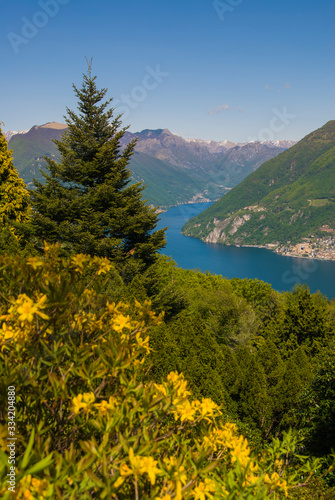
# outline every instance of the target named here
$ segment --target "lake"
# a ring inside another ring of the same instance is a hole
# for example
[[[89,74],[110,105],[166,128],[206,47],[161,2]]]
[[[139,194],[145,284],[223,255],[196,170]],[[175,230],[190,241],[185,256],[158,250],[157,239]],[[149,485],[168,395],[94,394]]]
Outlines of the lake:
[[[319,290],[329,298],[335,297],[335,262],[318,260],[304,259],[282,256],[263,248],[257,248],[226,246],[218,244],[208,244],[197,239],[183,236],[180,231],[184,223],[190,218],[196,215],[210,206],[213,202],[181,205],[174,207],[159,215],[160,219],[158,228],[169,226],[167,233],[167,246],[160,252],[172,257],[176,261],[177,265],[185,269],[196,269],[204,272],[208,271],[214,274],[218,274],[228,278],[254,278],[270,283],[274,289],[280,291],[292,289],[295,283],[307,283],[311,291],[315,292]]]

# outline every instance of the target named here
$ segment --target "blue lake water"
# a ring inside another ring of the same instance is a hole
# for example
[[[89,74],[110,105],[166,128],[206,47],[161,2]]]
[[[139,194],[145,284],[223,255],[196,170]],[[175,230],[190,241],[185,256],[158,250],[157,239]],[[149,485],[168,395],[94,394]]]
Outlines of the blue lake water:
[[[228,278],[236,277],[241,278],[255,278],[270,283],[274,289],[280,291],[292,289],[295,283],[307,283],[311,291],[315,292],[319,290],[329,298],[335,297],[335,262],[295,258],[282,256],[268,250],[260,248],[236,247],[217,244],[207,244],[197,239],[183,236],[180,231],[184,223],[189,219],[209,207],[213,203],[196,203],[173,207],[159,216],[160,220],[158,228],[169,226],[167,233],[167,245],[161,252],[172,257],[181,268],[188,269],[196,269],[204,272],[208,271],[214,274],[218,274]]]

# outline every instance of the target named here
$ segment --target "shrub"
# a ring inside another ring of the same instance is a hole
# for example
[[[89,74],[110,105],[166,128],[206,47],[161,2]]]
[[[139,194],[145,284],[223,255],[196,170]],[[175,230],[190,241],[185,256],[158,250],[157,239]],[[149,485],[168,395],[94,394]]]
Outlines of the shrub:
[[[294,456],[296,442],[290,434],[282,444],[278,440],[258,458],[252,451],[247,441],[238,431],[235,425],[225,420],[222,409],[209,398],[194,399],[182,374],[173,371],[161,382],[143,382],[142,365],[150,350],[148,328],[163,322],[163,314],[157,315],[151,311],[150,302],[130,304],[109,302],[91,284],[111,272],[112,264],[106,259],[79,254],[67,259],[60,258],[58,246],[45,247],[45,257],[0,257],[0,285],[2,291],[0,357],[1,389],[1,420],[4,421],[8,386],[14,387],[16,414],[15,462],[11,471],[15,486],[8,482],[10,468],[5,426],[0,427],[0,493],[2,498],[33,499],[55,498],[64,499],[181,499],[261,499],[286,497],[289,486],[296,483],[288,468],[289,456]],[[298,470],[300,475],[317,468],[318,464],[306,464]]]

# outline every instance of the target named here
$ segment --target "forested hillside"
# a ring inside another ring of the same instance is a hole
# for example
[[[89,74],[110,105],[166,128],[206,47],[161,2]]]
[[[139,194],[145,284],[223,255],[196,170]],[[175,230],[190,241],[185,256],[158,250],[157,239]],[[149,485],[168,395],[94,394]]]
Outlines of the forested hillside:
[[[317,236],[324,236],[320,228],[325,225],[335,229],[335,121],[330,121],[322,127],[308,135],[291,148],[265,163],[261,167],[204,212],[188,221],[183,228],[183,234],[197,237],[209,242],[232,244],[246,244],[257,245],[283,243],[299,243],[304,237]]]

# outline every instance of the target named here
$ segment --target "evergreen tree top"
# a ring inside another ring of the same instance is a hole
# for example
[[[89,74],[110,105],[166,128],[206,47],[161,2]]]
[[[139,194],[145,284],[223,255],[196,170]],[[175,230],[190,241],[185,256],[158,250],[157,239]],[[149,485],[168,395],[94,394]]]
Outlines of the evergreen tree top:
[[[14,227],[17,222],[27,221],[29,214],[29,194],[26,188],[24,181],[20,178],[18,173],[13,164],[12,155],[12,151],[8,149],[8,143],[6,138],[2,131],[0,121],[0,227],[2,231],[6,226],[14,235],[15,231]]]
[[[128,127],[121,128],[121,115],[114,117],[114,108],[110,107],[111,99],[104,100],[108,89],[98,89],[89,63],[88,72],[84,74],[81,88],[73,85],[78,102],[78,113],[67,108],[66,122],[68,127],[60,140],[55,141],[61,156],[60,163],[45,157],[49,173],[44,175],[46,179],[45,185],[35,182],[36,190],[31,192],[34,209],[33,223],[35,235],[51,242],[57,241],[72,251],[86,253],[124,260],[135,259],[148,263],[155,260],[156,251],[165,245],[164,230],[154,231],[158,219],[154,209],[146,205],[146,201],[142,199],[143,183],[131,184],[131,172],[128,167],[136,142],[132,140],[124,149],[120,141]]]

